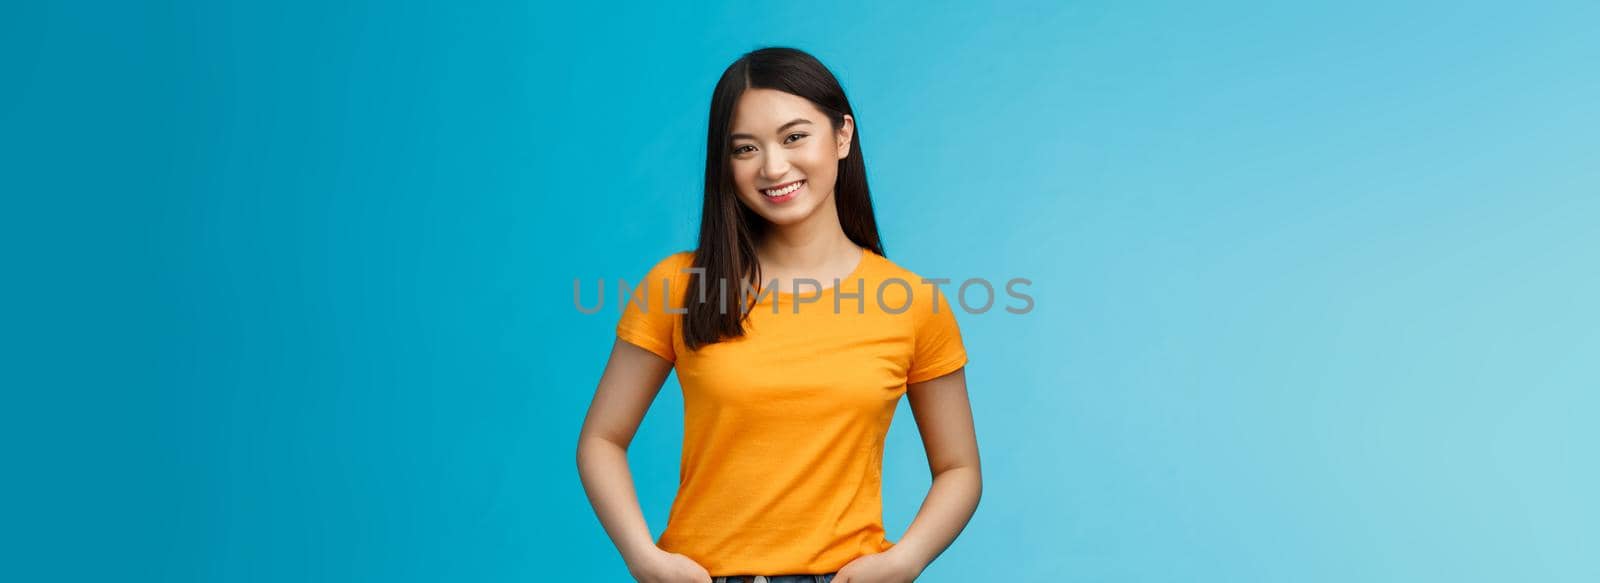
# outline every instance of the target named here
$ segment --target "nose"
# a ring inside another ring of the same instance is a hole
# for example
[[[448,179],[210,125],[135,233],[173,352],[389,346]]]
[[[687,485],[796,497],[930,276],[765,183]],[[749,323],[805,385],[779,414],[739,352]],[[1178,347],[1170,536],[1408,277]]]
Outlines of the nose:
[[[789,166],[786,159],[780,150],[779,152],[767,154],[764,160],[762,168],[763,174],[763,179],[767,181],[769,185],[774,181],[782,178],[787,175]]]

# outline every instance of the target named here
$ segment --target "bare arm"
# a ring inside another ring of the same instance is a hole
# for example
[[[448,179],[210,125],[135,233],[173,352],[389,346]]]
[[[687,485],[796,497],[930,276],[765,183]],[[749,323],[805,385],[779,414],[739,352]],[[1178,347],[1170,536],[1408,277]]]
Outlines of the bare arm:
[[[928,494],[908,530],[885,555],[894,555],[893,561],[904,565],[913,578],[946,549],[962,531],[974,513],[981,497],[982,487],[979,454],[963,368],[949,374],[908,386],[907,393],[926,451],[933,480]]]
[[[597,516],[637,580],[655,582],[708,582],[712,579],[702,567],[682,555],[664,552],[655,545],[640,507],[627,459],[627,450],[641,421],[660,389],[672,367],[671,363],[644,349],[618,339],[615,343],[581,429],[577,449],[577,464],[580,478]]]

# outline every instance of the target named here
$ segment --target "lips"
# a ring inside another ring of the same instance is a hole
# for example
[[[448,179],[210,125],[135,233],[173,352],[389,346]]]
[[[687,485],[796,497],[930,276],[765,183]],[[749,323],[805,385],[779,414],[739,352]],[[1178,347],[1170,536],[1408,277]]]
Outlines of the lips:
[[[785,200],[802,187],[805,180],[803,179],[777,185],[771,188],[761,189],[761,193],[770,199],[781,199]]]

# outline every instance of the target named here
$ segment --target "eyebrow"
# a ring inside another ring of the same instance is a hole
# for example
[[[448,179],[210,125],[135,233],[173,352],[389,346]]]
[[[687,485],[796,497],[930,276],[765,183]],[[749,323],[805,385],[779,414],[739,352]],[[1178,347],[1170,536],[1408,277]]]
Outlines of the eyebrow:
[[[779,127],[776,133],[781,133],[788,129],[789,127],[801,124],[811,124],[811,121],[803,118],[797,118],[786,123]],[[754,139],[753,135],[741,133],[736,133],[729,136],[730,141],[737,139]]]

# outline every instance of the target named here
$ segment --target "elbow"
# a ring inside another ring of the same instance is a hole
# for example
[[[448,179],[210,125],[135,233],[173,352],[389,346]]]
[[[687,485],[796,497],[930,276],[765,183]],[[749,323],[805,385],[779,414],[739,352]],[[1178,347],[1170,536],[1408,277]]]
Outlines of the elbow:
[[[626,454],[626,446],[597,433],[584,433],[579,436],[576,449],[577,463],[581,466],[586,458],[593,455],[595,448],[607,448]]]
[[[983,487],[983,480],[981,470],[976,464],[971,467],[971,485],[975,502],[981,499]]]
[[[585,461],[588,457],[595,444],[596,438],[591,434],[581,434],[578,439],[575,454],[577,464],[580,469],[585,465]]]

